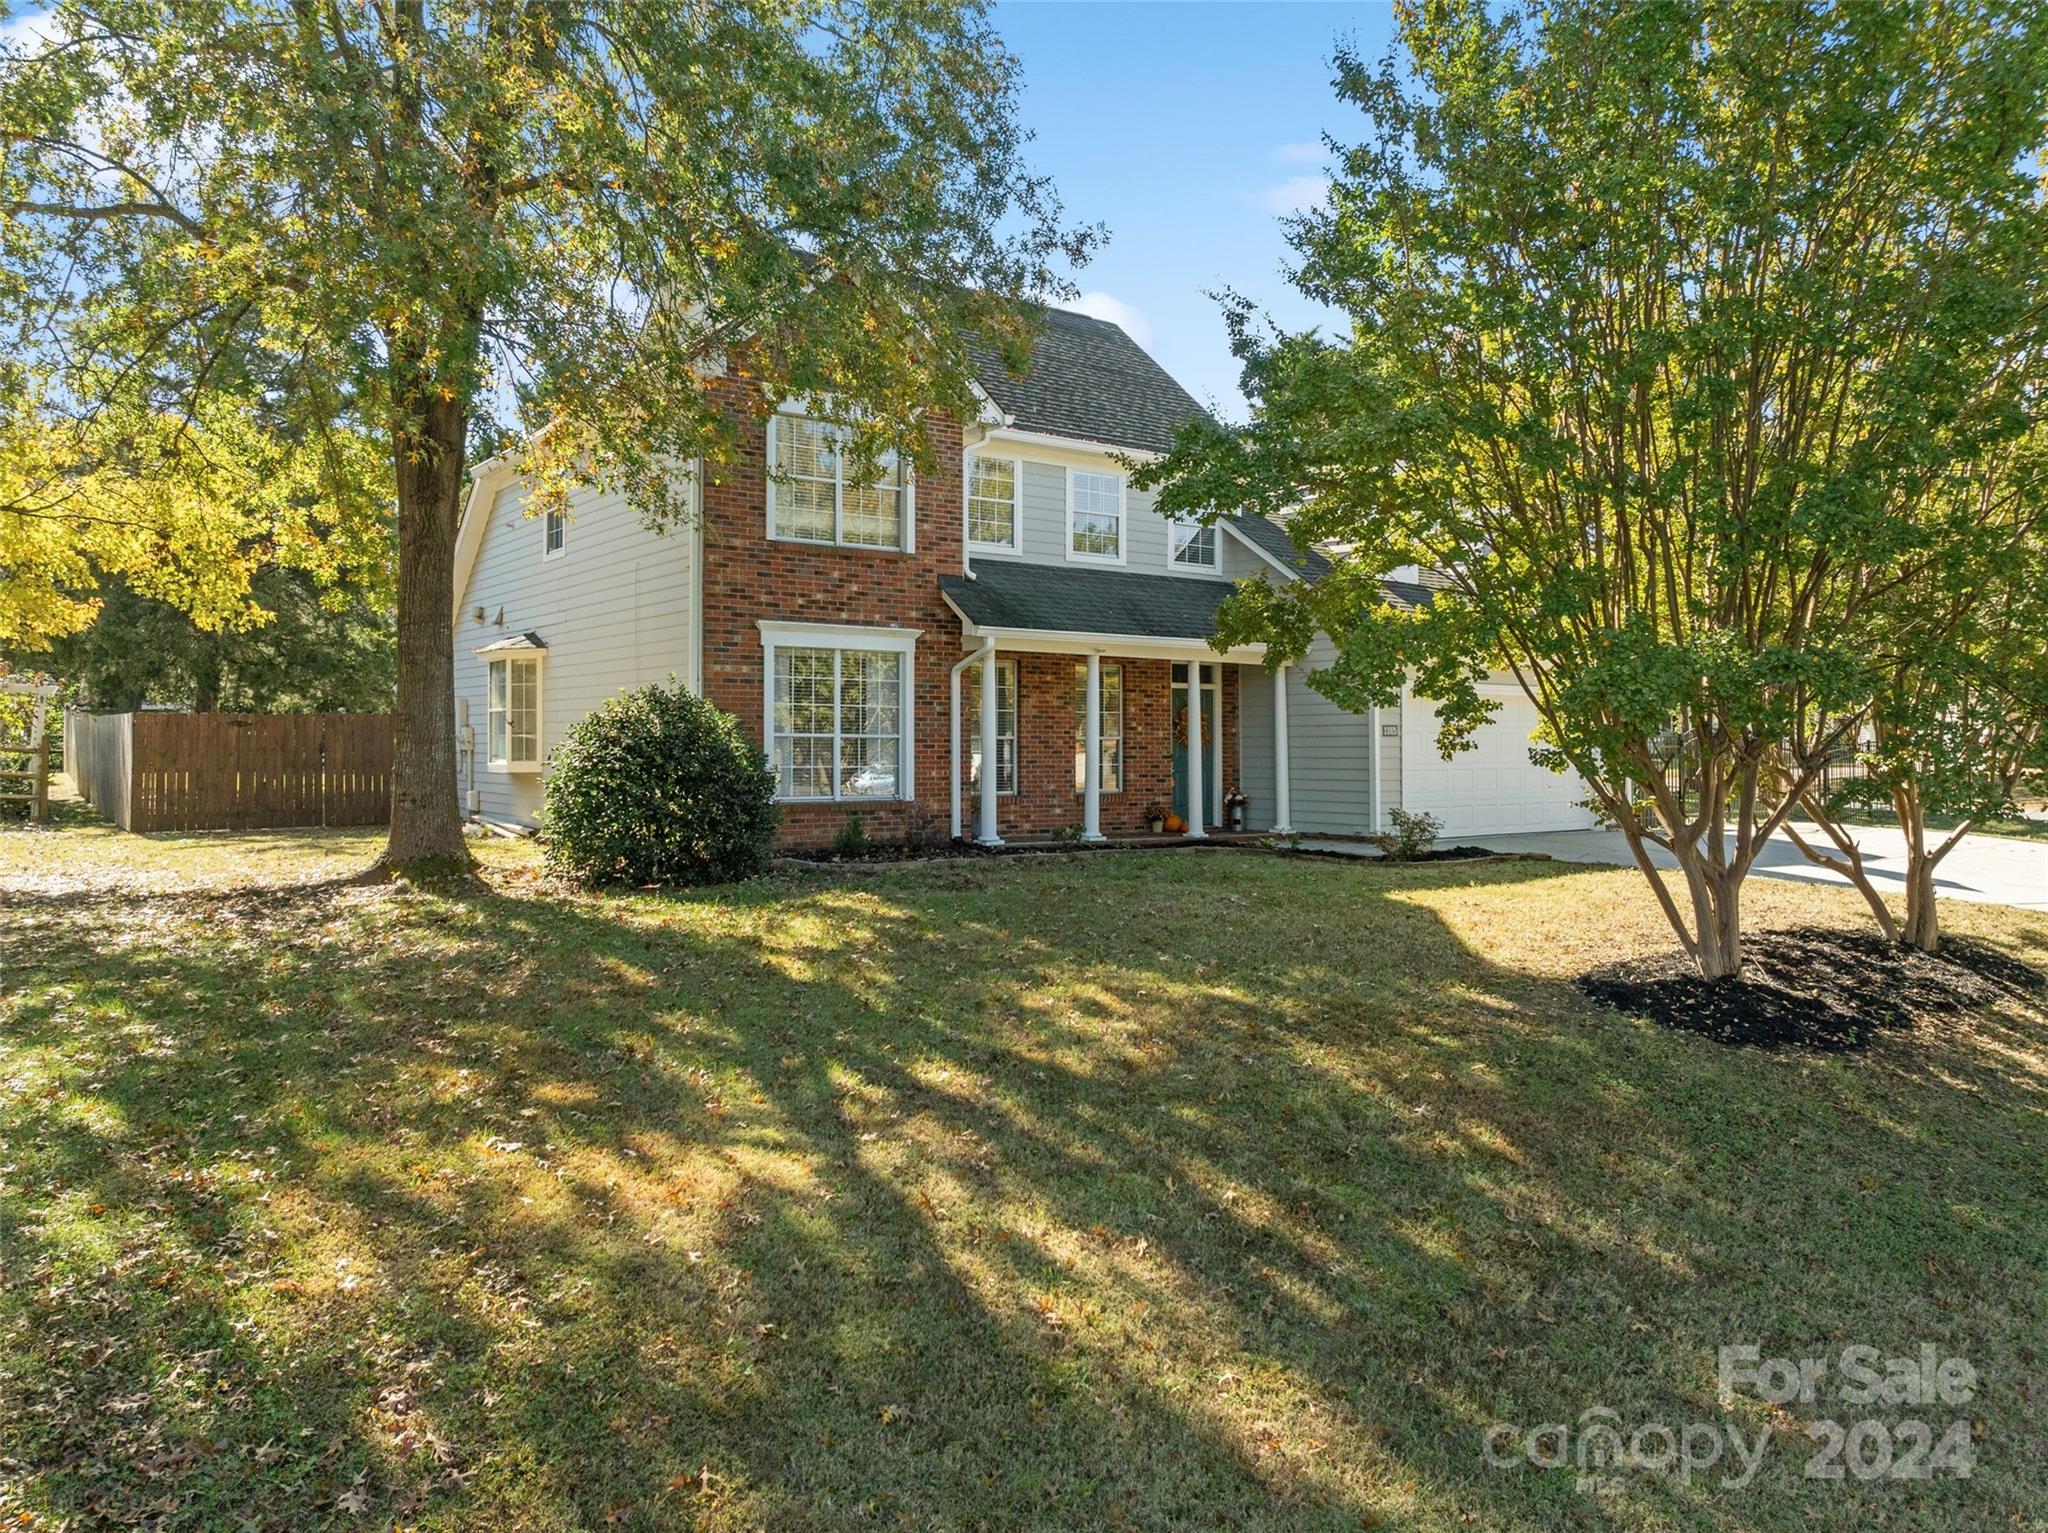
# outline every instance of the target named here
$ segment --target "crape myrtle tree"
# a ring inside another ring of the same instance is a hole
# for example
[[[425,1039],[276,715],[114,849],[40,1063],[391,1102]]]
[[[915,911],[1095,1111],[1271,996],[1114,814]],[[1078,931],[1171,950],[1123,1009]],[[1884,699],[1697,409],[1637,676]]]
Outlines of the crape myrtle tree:
[[[1233,597],[1224,632],[1295,657],[1324,629],[1339,652],[1310,682],[1346,707],[1393,703],[1405,676],[1442,708],[1441,748],[1454,752],[1493,711],[1478,683],[1507,670],[1541,713],[1537,760],[1583,774],[1596,809],[1620,828],[1686,950],[1709,979],[1741,969],[1740,887],[1756,856],[1836,746],[1859,728],[1879,675],[1856,639],[1939,532],[1918,509],[1945,468],[2019,432],[2047,294],[2048,224],[2025,156],[2042,142],[2048,30],[2035,6],[1567,1],[1543,5],[1434,0],[1400,7],[1397,58],[1338,57],[1338,92],[1365,115],[1364,141],[1338,151],[1327,205],[1291,224],[1298,288],[1346,321],[1342,335],[1277,333],[1236,298],[1225,302],[1252,416],[1242,429],[1196,423],[1148,474],[1169,511],[1250,505],[1293,517],[1295,534],[1342,550],[1327,577]],[[1381,600],[1380,576],[1406,564],[1439,571],[1446,586],[1425,611],[1395,611]],[[1683,876],[1676,896],[1654,869],[1650,848],[1669,851]],[[1684,792],[1666,776],[1674,755],[1686,763]]]
[[[1854,751],[1859,770],[1825,791],[1811,785],[1801,803],[1834,848],[1815,845],[1792,823],[1786,828],[1808,858],[1845,876],[1861,891],[1886,936],[1933,953],[1940,945],[1936,874],[1940,864],[1978,821],[2014,810],[2019,795],[2039,788],[2048,772],[2048,488],[2048,436],[2038,432],[1953,477],[1943,512],[1962,524],[1940,541],[1946,559],[1919,563],[1864,639],[1878,674],[1867,723]],[[1903,833],[1906,852],[1904,919],[1896,918],[1865,864],[1845,811],[1889,809]],[[1894,636],[1900,632],[1937,634],[1933,641],[1900,647]]]
[[[486,438],[524,448],[540,505],[559,504],[578,481],[624,490],[657,525],[686,509],[683,464],[732,452],[738,432],[712,405],[704,378],[742,365],[766,401],[809,395],[858,423],[853,454],[869,458],[890,444],[923,456],[922,411],[969,408],[973,376],[962,336],[976,330],[1022,356],[1022,295],[1061,289],[1052,264],[1084,259],[1094,233],[1063,228],[1052,189],[1026,169],[1014,113],[1017,70],[972,0],[65,0],[5,63],[0,85],[0,295],[14,308],[14,340],[48,360],[60,406],[78,406],[89,366],[141,377],[166,408],[191,411],[210,389],[212,357],[252,339],[268,361],[268,394],[310,431],[342,410],[375,431],[388,459],[397,517],[397,746],[387,867],[466,862],[455,792],[451,636],[453,550],[470,444]]]

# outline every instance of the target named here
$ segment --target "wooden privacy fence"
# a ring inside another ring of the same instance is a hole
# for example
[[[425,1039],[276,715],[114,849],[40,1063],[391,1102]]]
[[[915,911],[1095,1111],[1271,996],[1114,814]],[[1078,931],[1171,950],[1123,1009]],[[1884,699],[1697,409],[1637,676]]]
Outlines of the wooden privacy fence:
[[[89,802],[124,829],[138,832],[386,824],[389,818],[394,729],[391,715],[314,714],[302,715],[138,713],[66,715],[65,759],[74,781]]]

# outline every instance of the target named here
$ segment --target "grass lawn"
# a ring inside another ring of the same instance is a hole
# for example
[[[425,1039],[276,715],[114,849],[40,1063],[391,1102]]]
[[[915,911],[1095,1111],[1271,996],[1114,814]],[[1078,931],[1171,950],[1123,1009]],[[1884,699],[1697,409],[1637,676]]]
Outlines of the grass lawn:
[[[1391,868],[1225,852],[1048,856],[787,876],[694,897],[579,897],[544,888],[527,847],[486,845],[492,890],[472,897],[289,884],[366,858],[365,835],[131,838],[76,822],[0,832],[0,1525],[16,1526],[559,1528],[2042,1529],[2048,1501],[2048,1018],[2020,1002],[1834,1057],[1733,1051],[1594,1008],[1568,982],[1591,965],[1667,943],[1637,873],[1528,862]],[[1571,1469],[1488,1468],[1480,1444],[1490,1423],[1573,1423],[1597,1405],[1635,1426],[1733,1421],[1769,1448],[1746,1489],[1637,1471],[1582,1490]],[[1850,1343],[1965,1357],[1982,1381],[1965,1406],[1719,1405],[1717,1347],[1832,1358]],[[1975,1477],[1904,1483],[1805,1479],[1808,1421],[1974,1421]],[[1854,894],[1756,880],[1756,924],[1858,921]],[[2048,963],[2048,916],[1952,904],[1948,926]]]

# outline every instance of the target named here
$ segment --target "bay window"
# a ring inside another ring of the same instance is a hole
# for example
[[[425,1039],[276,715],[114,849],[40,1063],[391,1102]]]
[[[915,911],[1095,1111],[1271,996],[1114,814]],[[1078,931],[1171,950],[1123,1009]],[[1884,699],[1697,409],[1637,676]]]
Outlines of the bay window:
[[[538,771],[540,764],[540,659],[538,655],[512,655],[487,661],[486,764],[490,770],[509,772]]]

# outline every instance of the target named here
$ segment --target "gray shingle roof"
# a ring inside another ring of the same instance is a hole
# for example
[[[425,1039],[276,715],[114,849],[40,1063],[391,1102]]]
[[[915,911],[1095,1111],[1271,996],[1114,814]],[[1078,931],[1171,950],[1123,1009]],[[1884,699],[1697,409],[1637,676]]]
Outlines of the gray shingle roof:
[[[976,627],[1206,641],[1216,630],[1217,609],[1235,588],[1224,582],[1166,575],[982,560],[973,576],[947,575],[940,582],[943,593]]]
[[[1048,307],[1041,311],[1043,323],[1027,374],[1020,378],[1010,374],[995,348],[971,342],[979,383],[1019,428],[1160,453],[1169,449],[1175,427],[1207,412],[1115,323]]]
[[[1240,512],[1227,518],[1231,526],[1296,575],[1312,579],[1327,573],[1331,566],[1328,559],[1313,548],[1297,548],[1287,531],[1280,525],[1261,515]]]
[[[976,627],[1067,634],[1105,634],[1153,639],[1207,640],[1215,633],[1218,608],[1236,589],[1231,583],[1166,575],[986,560],[978,564],[974,576],[946,575],[940,581],[942,592]],[[1429,588],[1413,582],[1382,580],[1387,602],[1402,610],[1427,607],[1433,594]]]

